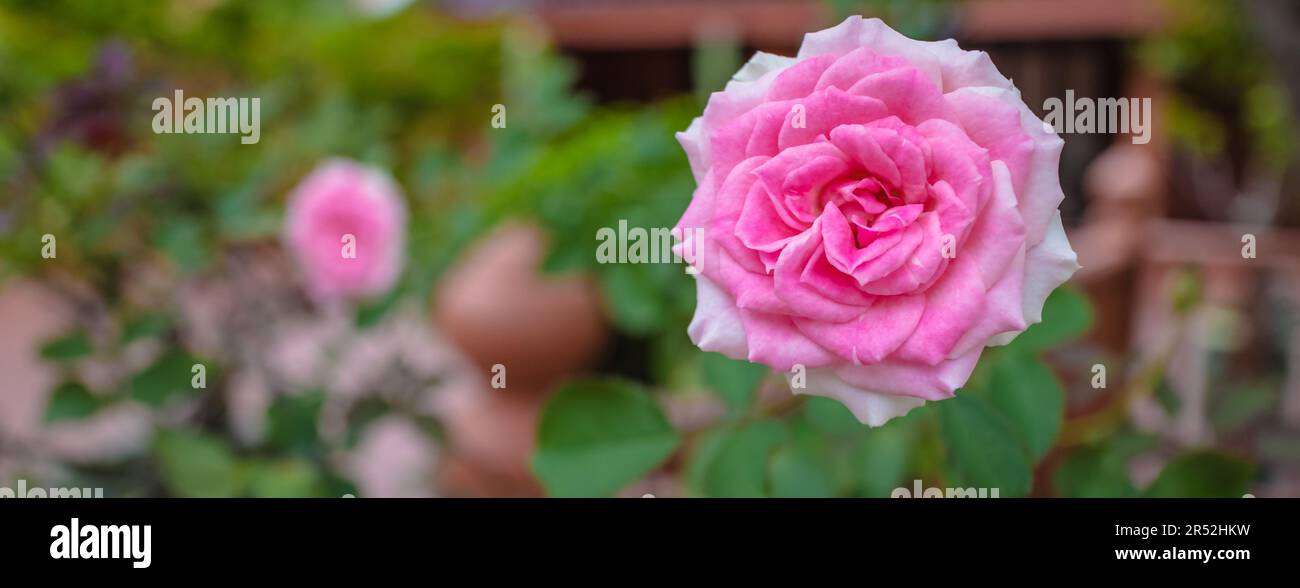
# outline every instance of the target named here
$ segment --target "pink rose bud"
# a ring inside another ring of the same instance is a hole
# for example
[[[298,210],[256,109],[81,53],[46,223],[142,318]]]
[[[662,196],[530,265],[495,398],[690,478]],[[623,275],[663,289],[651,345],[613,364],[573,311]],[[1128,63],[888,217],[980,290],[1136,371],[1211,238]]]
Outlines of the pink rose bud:
[[[406,210],[398,188],[385,172],[343,159],[334,159],[321,164],[295,188],[289,199],[284,234],[285,243],[297,260],[310,293],[317,301],[350,300],[380,295],[389,290],[398,276],[403,262]]]
[[[681,250],[702,252],[697,309],[688,333],[700,348],[763,364],[790,376],[803,373],[801,392],[836,398],[866,424],[877,426],[928,401],[951,397],[967,380],[985,346],[1005,344],[1040,318],[1045,297],[1079,268],[1060,221],[1058,164],[1063,142],[1026,107],[1017,90],[982,52],[963,51],[954,41],[922,42],[905,37],[878,20],[851,17],[836,27],[807,35],[795,59],[758,52],[679,137],[699,186],[677,227],[685,237]]]

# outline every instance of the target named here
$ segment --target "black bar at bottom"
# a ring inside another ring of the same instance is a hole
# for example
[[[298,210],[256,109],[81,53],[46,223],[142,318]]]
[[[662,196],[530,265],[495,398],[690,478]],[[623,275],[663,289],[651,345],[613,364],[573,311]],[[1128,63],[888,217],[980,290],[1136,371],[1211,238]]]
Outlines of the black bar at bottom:
[[[647,498],[612,500],[359,500],[0,499],[0,559],[7,576],[24,571],[144,574],[158,577],[207,569],[219,574],[292,566],[318,573],[345,569],[434,572],[431,567],[468,566],[471,557],[511,572],[546,577],[557,565],[618,564],[657,568],[681,564],[684,559],[712,560],[736,552],[752,565],[769,560],[784,565],[802,561],[842,566],[885,565],[895,569],[931,569],[964,564],[981,566],[1059,565],[1076,572],[1143,570],[1176,575],[1292,568],[1298,559],[1294,531],[1300,501],[1259,499],[1205,500],[884,499],[876,500],[696,500]],[[124,538],[141,547],[145,525],[149,527],[148,568],[126,548],[113,559],[111,542]],[[71,537],[75,517],[78,538]],[[83,553],[107,558],[85,559]]]

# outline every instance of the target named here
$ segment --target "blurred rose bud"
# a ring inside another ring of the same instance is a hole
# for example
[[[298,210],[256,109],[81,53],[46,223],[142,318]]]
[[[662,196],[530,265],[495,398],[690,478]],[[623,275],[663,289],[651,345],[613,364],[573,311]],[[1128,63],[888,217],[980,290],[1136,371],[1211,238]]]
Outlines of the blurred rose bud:
[[[319,301],[365,298],[382,294],[391,288],[397,278],[403,263],[406,211],[398,188],[385,172],[348,160],[335,159],[323,163],[299,184],[290,196],[284,230],[285,243],[297,260],[310,294]]]

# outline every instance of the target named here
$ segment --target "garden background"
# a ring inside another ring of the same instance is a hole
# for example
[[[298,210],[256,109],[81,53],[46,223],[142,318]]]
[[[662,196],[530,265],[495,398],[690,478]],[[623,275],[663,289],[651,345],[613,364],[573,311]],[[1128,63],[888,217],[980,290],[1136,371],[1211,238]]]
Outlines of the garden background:
[[[1300,205],[1295,137],[1300,116],[1300,12],[1288,2],[1096,0],[1085,11],[1059,0],[686,1],[118,0],[3,0],[0,11],[0,487],[102,487],[108,496],[889,496],[897,488],[997,487],[1001,496],[1300,496]],[[853,12],[881,17],[905,34],[987,50],[1033,108],[1062,95],[1151,97],[1156,115],[1153,142],[1135,146],[1126,136],[1070,135],[1062,158],[1063,214],[1084,270],[1049,299],[1043,321],[1005,348],[991,349],[959,396],[870,430],[832,400],[791,395],[779,373],[695,349],[686,336],[695,290],[680,264],[597,264],[595,234],[603,226],[672,227],[695,186],[675,137],[755,49],[791,55],[802,37]],[[306,294],[281,237],[287,195],[315,166],[333,157],[349,158],[391,173],[408,208],[405,264],[392,291],[356,304],[323,305]],[[234,135],[154,134],[150,104],[179,88],[190,96],[260,97],[261,140],[246,146]],[[1240,255],[1246,232],[1258,238],[1256,258]],[[57,238],[57,257],[42,257],[46,234]],[[204,387],[192,386],[195,364],[205,367]],[[506,387],[491,385],[498,365],[505,367]],[[503,128],[492,125],[495,105],[505,106]]]

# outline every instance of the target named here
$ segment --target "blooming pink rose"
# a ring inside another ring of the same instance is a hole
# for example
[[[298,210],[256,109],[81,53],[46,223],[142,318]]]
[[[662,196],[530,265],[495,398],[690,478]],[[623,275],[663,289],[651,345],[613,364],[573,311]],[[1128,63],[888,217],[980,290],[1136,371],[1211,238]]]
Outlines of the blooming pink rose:
[[[384,172],[345,159],[335,159],[321,164],[298,185],[290,196],[284,235],[288,247],[296,257],[303,272],[309,293],[318,300],[354,299],[382,294],[393,285],[403,263],[406,210],[398,188]]]
[[[985,52],[962,51],[953,40],[925,42],[908,39],[878,20],[852,17],[835,27],[806,35],[796,59],[757,53],[679,137],[699,186],[678,227],[683,253],[696,252],[697,310],[688,332],[699,348],[763,364],[790,375],[797,365],[806,369],[806,392],[839,399],[864,423],[877,426],[928,401],[945,399],[966,382],[985,346],[1004,344],[1040,318],[1045,297],[1079,268],[1060,221],[1058,163],[1063,141],[1027,108],[1013,84],[999,73]]]

